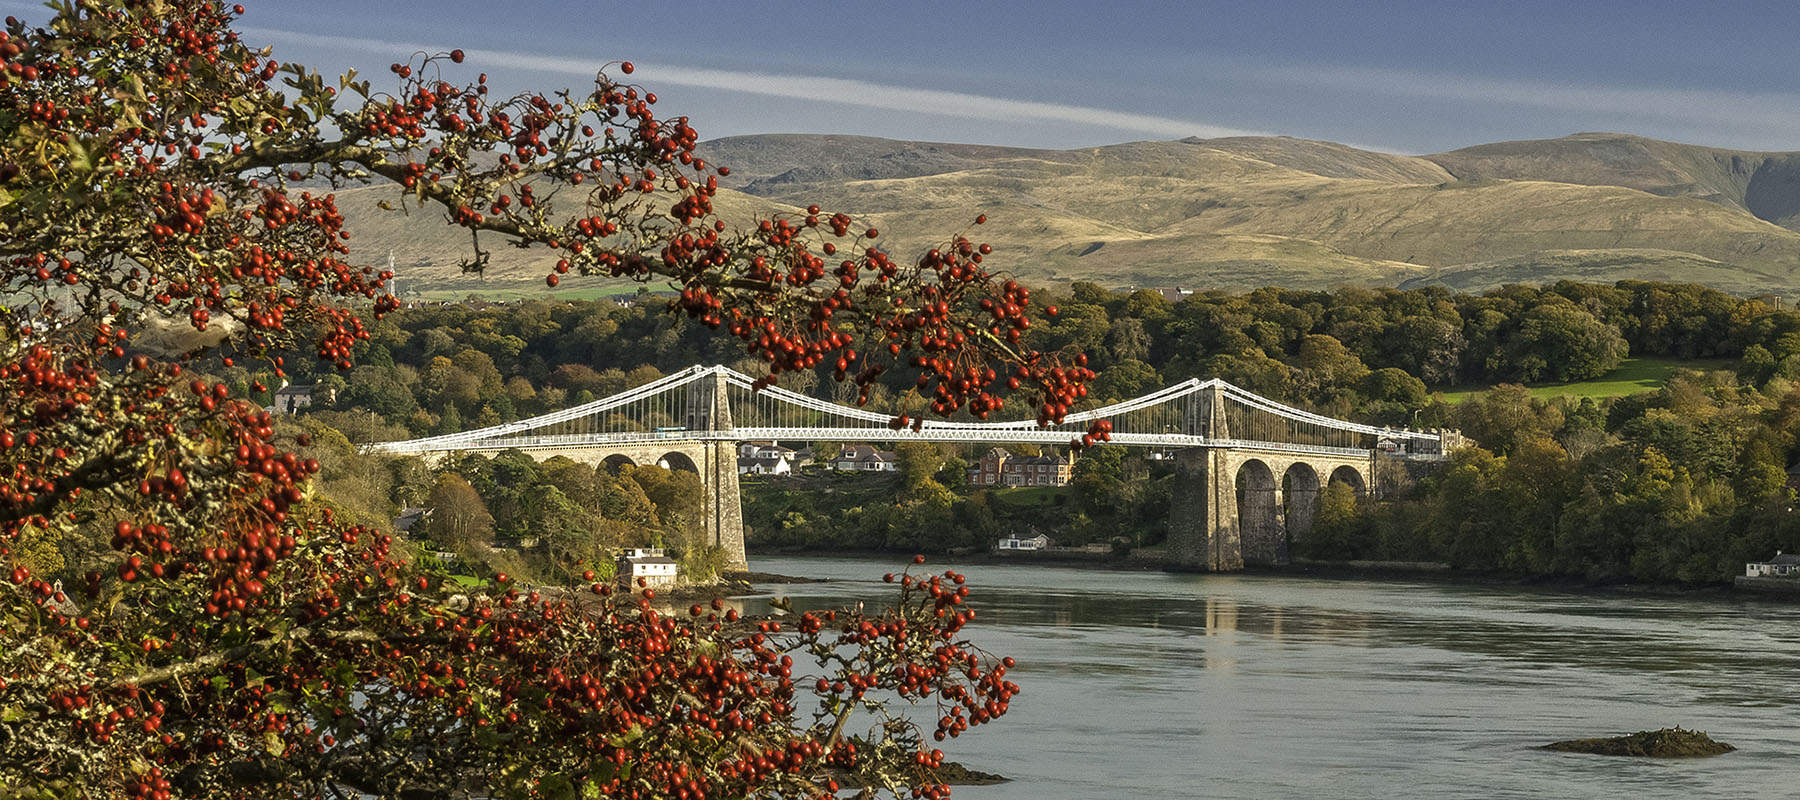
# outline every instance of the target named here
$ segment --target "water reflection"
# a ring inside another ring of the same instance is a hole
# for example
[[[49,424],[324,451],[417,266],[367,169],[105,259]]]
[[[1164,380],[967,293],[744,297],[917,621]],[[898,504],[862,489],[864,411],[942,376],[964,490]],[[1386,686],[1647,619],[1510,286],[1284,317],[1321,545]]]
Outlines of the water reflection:
[[[1514,588],[1118,572],[1008,564],[951,566],[968,574],[979,615],[971,633],[987,648],[1019,658],[1014,675],[1025,691],[1005,723],[959,741],[953,752],[971,765],[1020,779],[1004,786],[958,788],[957,797],[982,799],[1088,797],[1584,797],[1636,792],[1652,796],[1786,797],[1799,731],[1800,613],[1792,606],[1731,600],[1577,595]],[[1526,749],[1552,739],[1678,725],[1707,729],[1742,750],[1718,759],[1670,763],[1586,759]],[[882,599],[890,589],[877,580],[893,563],[837,559],[760,559],[759,570],[837,579],[832,582],[771,587],[808,608]]]
[[[1218,635],[1221,631],[1238,631],[1238,610],[1236,601],[1226,598],[1217,598],[1209,597],[1204,600],[1205,614],[1205,629],[1208,635]]]

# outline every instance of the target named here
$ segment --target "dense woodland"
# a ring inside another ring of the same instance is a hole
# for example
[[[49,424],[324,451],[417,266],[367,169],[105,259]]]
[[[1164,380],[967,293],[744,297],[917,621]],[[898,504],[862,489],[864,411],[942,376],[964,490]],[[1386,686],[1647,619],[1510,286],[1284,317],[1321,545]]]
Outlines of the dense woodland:
[[[1458,294],[1443,289],[1300,291],[1266,289],[1246,294],[1196,293],[1174,303],[1156,291],[1115,292],[1080,282],[1050,300],[1060,314],[1030,329],[1027,343],[1039,349],[1085,351],[1100,372],[1088,400],[1120,399],[1191,377],[1220,377],[1259,393],[1326,412],[1391,423],[1406,422],[1433,389],[1514,382],[1583,380],[1607,373],[1627,355],[1743,359],[1751,383],[1800,375],[1800,315],[1694,285],[1625,282],[1612,286],[1563,282],[1546,288],[1513,286],[1482,294]],[[333,416],[334,424],[355,439],[426,434],[506,421],[612,393],[697,363],[726,363],[760,375],[756,362],[745,363],[734,340],[665,312],[665,302],[649,296],[627,308],[610,302],[525,301],[501,305],[475,302],[412,308],[374,324],[352,371],[294,377],[341,387],[335,409],[361,413],[361,420]],[[816,375],[783,375],[784,387],[854,398],[823,368]],[[869,407],[885,410],[916,410],[924,401],[904,394],[909,384],[891,384],[873,393]],[[247,389],[258,376],[240,366],[224,372]]]
[[[1185,378],[1217,376],[1262,394],[1330,414],[1381,424],[1457,427],[1476,442],[1439,475],[1371,504],[1328,495],[1316,535],[1294,544],[1296,553],[1315,557],[1441,560],[1466,568],[1648,580],[1719,581],[1746,558],[1800,546],[1800,524],[1792,523],[1786,477],[1800,425],[1800,314],[1693,285],[1623,282],[1614,286],[1566,283],[1464,294],[1439,289],[1205,292],[1172,301],[1159,291],[1112,291],[1078,282],[1052,299],[1060,313],[1029,332],[1037,348],[1086,351],[1098,370],[1089,401],[1124,399]],[[628,307],[612,302],[459,303],[408,309],[376,324],[353,371],[297,377],[335,389],[335,400],[314,407],[307,424],[340,430],[351,442],[398,438],[499,423],[601,397],[696,363],[728,363],[757,375],[728,338],[664,312],[663,300],[644,296]],[[906,452],[897,492],[881,478],[806,477],[747,488],[751,545],[935,550],[979,546],[1006,532],[1038,528],[1071,545],[1123,536],[1134,547],[1161,541],[1170,488],[1167,467],[1143,453],[1101,447],[1080,459],[1074,492],[996,492],[963,488],[960,471],[980,450],[922,447]],[[437,471],[470,485],[491,519],[491,537],[540,542],[540,570],[569,569],[595,559],[571,545],[580,530],[602,531],[607,545],[667,538],[680,550],[681,492],[655,490],[654,468],[638,476],[504,457],[468,460]],[[1581,381],[1607,374],[1627,356],[1718,359],[1718,371],[1683,373],[1661,390],[1615,399],[1534,401],[1516,382]],[[446,491],[446,479],[416,466],[343,482],[371,517]],[[788,387],[849,401],[853,395],[824,372],[783,376]],[[894,412],[917,410],[922,401],[898,384],[876,389],[868,406]],[[1463,403],[1445,403],[1437,390],[1488,385],[1501,386]],[[247,387],[258,376],[240,367],[217,369]]]

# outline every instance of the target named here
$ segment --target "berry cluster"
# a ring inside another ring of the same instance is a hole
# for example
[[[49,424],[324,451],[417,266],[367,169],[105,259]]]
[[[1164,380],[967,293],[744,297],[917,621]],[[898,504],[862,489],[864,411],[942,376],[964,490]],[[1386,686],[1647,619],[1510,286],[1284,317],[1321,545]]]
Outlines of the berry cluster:
[[[269,86],[281,68],[240,43],[228,24],[236,12],[210,3],[155,4],[132,2],[116,7],[82,7],[78,24],[32,29],[9,17],[0,40],[0,110],[34,120],[33,143],[14,141],[0,152],[1,175],[12,194],[38,199],[7,204],[0,217],[12,238],[0,266],[0,282],[54,304],[53,287],[89,287],[111,298],[119,321],[180,313],[203,332],[222,315],[243,323],[240,334],[252,353],[288,344],[291,324],[323,320],[319,355],[347,367],[349,353],[363,333],[354,313],[320,301],[327,297],[360,298],[378,315],[397,306],[381,289],[389,276],[347,263],[343,221],[330,194],[289,193],[285,181],[301,174],[283,165],[307,162],[305,143],[316,140],[318,129],[295,125],[298,110]]]

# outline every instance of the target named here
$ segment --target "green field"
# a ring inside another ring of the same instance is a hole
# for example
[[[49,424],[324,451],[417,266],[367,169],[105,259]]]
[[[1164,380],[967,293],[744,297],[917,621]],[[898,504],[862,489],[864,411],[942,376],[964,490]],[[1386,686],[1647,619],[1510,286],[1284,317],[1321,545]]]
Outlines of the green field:
[[[1545,399],[1556,397],[1589,397],[1597,399],[1623,396],[1660,388],[1676,371],[1684,369],[1701,371],[1728,370],[1735,368],[1735,361],[1728,359],[1677,359],[1644,357],[1624,359],[1617,369],[1603,377],[1582,382],[1534,384],[1527,386],[1534,398]],[[1460,402],[1491,387],[1463,387],[1442,393],[1445,400],[1452,403]]]

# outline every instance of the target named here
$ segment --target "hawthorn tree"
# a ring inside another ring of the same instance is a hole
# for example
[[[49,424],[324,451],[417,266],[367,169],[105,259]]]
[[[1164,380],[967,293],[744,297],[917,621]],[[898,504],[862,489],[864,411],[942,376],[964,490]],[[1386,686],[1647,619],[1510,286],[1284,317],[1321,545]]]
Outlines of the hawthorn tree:
[[[332,189],[370,181],[392,186],[392,203],[437,210],[472,241],[467,269],[481,271],[497,244],[559,250],[550,285],[569,272],[672,282],[681,291],[672,308],[730,333],[770,366],[765,382],[823,364],[864,391],[885,370],[916,372],[921,413],[990,415],[1021,395],[1043,423],[1061,419],[1085,393],[1086,363],[1021,349],[1020,336],[1037,313],[1029,291],[983,266],[990,249],[961,236],[906,262],[875,245],[879,233],[817,208],[733,231],[712,213],[719,168],[693,155],[698,136],[683,118],[657,118],[654,94],[601,73],[590,90],[499,98],[459,74],[460,53],[418,54],[395,66],[385,90],[352,75],[333,81],[242,42],[231,26],[243,9],[206,0],[59,0],[42,27],[7,18],[0,46],[0,559],[0,797],[420,797],[470,793],[511,797],[682,797],[819,796],[862,785],[935,798],[948,793],[928,772],[943,756],[932,743],[1004,714],[1017,687],[1004,678],[1010,662],[985,656],[962,638],[968,591],[957,574],[900,575],[898,603],[884,610],[748,622],[716,604],[660,614],[649,589],[614,597],[607,586],[513,587],[505,574],[469,588],[411,562],[388,534],[345,523],[307,484],[320,467],[277,440],[269,414],[189,369],[190,361],[133,344],[172,319],[193,329],[192,352],[266,361],[279,373],[298,347],[347,369],[365,317],[394,310],[385,273],[351,262]],[[935,704],[940,711],[929,735],[887,709],[894,700]]]

